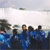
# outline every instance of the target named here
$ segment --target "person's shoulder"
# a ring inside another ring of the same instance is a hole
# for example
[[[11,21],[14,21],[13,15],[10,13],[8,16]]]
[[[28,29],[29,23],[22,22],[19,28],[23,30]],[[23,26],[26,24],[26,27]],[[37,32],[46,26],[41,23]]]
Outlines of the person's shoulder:
[[[0,37],[4,37],[3,36],[0,32]]]
[[[0,34],[0,38],[3,38],[1,39],[6,38],[1,34]]]
[[[41,30],[42,35],[45,35],[45,31],[43,30]]]
[[[45,33],[44,29],[43,31],[42,29],[41,32]]]
[[[18,35],[22,36],[22,33],[21,33]]]
[[[5,35],[10,36],[10,34],[6,33],[5,34]]]
[[[31,31],[30,33],[35,33],[35,31]]]

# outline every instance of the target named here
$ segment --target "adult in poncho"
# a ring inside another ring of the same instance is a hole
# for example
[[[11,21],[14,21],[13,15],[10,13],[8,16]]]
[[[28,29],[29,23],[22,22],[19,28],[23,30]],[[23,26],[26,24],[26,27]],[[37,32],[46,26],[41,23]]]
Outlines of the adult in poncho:
[[[0,50],[6,50],[7,44],[7,42],[4,36],[0,34]]]

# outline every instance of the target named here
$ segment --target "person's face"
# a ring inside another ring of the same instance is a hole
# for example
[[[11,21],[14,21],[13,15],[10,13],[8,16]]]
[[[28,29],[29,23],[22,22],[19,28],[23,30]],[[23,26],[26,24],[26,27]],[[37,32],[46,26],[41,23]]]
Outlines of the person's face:
[[[24,27],[21,29],[26,30],[26,26],[22,26]]]

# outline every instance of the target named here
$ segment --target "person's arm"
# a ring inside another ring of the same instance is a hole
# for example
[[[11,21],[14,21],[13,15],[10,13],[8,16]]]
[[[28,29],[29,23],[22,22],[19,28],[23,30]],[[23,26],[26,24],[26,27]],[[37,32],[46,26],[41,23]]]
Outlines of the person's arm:
[[[29,34],[27,31],[27,40],[25,41],[27,48],[30,43]]]
[[[45,31],[42,31],[42,36],[44,40],[45,37]]]
[[[26,48],[25,43],[21,32],[20,36],[22,44],[22,48],[25,49]]]
[[[4,44],[5,39],[4,36],[0,35],[0,44]]]

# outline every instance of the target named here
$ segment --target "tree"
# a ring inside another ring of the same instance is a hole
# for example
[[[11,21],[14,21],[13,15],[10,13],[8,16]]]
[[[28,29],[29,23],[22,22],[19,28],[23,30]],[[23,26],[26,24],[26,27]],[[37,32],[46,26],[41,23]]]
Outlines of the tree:
[[[9,22],[5,19],[0,19],[0,27],[10,29],[11,24],[9,24]]]

